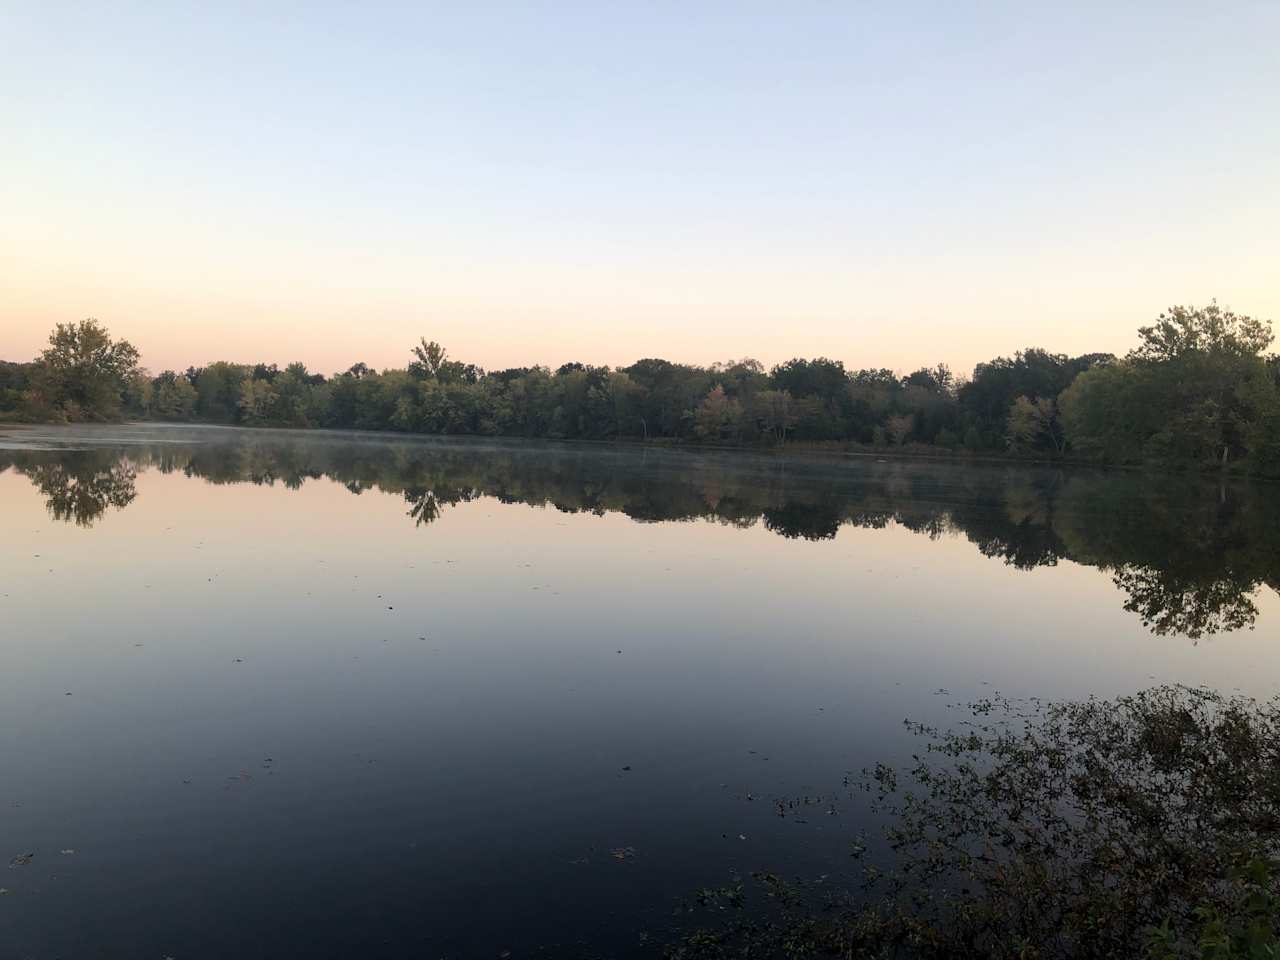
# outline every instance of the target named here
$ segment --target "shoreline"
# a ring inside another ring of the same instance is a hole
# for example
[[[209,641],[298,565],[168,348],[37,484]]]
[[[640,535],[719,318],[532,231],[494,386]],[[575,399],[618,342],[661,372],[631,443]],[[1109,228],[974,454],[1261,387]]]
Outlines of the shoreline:
[[[1267,483],[1277,482],[1265,476],[1219,465],[1139,463],[1113,463],[1069,457],[1054,458],[936,449],[919,445],[895,448],[868,448],[859,444],[834,444],[796,443],[774,446],[715,443],[693,443],[675,438],[641,439],[608,439],[529,437],[501,434],[491,435],[405,432],[351,428],[260,426],[200,421],[141,420],[54,422],[7,420],[0,417],[0,430],[49,427],[120,426],[214,429],[383,440],[418,440],[545,444],[549,446],[669,452],[692,455],[707,453],[747,456],[780,461],[837,463],[842,461],[909,462],[965,466],[1019,466],[1045,468],[1049,467],[1196,476]]]

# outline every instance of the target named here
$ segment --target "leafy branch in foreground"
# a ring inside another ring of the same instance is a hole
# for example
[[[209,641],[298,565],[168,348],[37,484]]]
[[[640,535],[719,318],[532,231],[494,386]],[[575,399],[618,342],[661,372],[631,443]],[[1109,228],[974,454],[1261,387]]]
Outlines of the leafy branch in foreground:
[[[994,699],[971,704],[971,719],[958,732],[911,724],[926,746],[905,770],[879,765],[863,777],[876,809],[886,818],[886,859],[865,865],[863,888],[837,898],[800,883],[781,896],[780,881],[765,879],[762,905],[750,900],[727,923],[695,932],[667,949],[671,958],[720,957],[1179,957],[1280,957],[1280,699],[1266,702],[1184,687],[1159,687],[1128,697],[1047,704]]]

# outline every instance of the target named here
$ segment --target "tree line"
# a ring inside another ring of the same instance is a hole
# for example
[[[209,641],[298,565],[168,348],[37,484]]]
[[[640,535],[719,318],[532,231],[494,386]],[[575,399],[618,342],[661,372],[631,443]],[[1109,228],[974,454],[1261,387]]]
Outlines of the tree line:
[[[796,358],[768,369],[752,358],[700,366],[649,358],[618,368],[571,362],[554,369],[538,366],[489,371],[450,358],[442,345],[422,338],[405,367],[378,371],[361,362],[331,376],[311,372],[300,361],[285,366],[220,362],[152,375],[139,366],[139,352],[127,341],[114,339],[96,320],[57,325],[42,355],[29,363],[0,363],[0,415],[32,421],[116,420],[123,417],[250,426],[311,427],[437,434],[776,446],[789,443],[958,450],[1121,463],[1155,462],[1177,465],[1225,465],[1280,476],[1280,359],[1267,353],[1273,338],[1270,324],[1214,305],[1172,308],[1138,332],[1139,345],[1123,357],[1099,353],[1072,357],[1034,347],[978,364],[970,377],[958,377],[944,364],[901,375],[887,369],[847,369],[840,360]]]

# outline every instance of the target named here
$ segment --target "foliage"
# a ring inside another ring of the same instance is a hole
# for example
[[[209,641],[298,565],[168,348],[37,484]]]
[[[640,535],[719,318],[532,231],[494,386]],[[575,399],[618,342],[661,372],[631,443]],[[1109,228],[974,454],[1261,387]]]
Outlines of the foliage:
[[[694,435],[700,440],[718,440],[735,439],[741,429],[742,405],[737,399],[727,396],[722,385],[717,384],[706,396],[695,411],[694,422]]]
[[[1062,453],[1065,448],[1065,438],[1062,426],[1059,420],[1056,401],[1050,397],[1039,397],[1034,400],[1026,396],[1019,396],[1012,402],[1006,422],[1008,441],[1013,449],[1034,449],[1039,442],[1047,441],[1055,452]]]
[[[861,889],[842,898],[819,898],[801,884],[781,893],[777,878],[763,877],[763,905],[741,898],[742,914],[714,927],[690,933],[667,951],[670,958],[730,957],[1153,957],[1259,958],[1280,956],[1280,872],[1280,700],[1264,702],[1184,687],[1159,687],[1127,697],[1047,704],[992,699],[971,705],[970,721],[959,731],[908,724],[926,743],[906,769],[881,764],[864,773],[864,784],[886,824],[887,860],[867,863]],[[861,842],[854,855],[874,860]]]
[[[198,395],[196,388],[186,376],[170,371],[165,371],[152,382],[151,391],[150,412],[159,419],[168,420],[187,420],[191,418],[196,406]]]
[[[1164,465],[1223,466],[1280,476],[1280,380],[1275,362],[1261,356],[1272,340],[1269,324],[1213,305],[1203,308],[1175,307],[1139,331],[1139,346],[1120,361],[1106,353],[1070,357],[1034,347],[980,364],[963,383],[944,363],[902,375],[886,369],[849,369],[839,360],[794,358],[769,370],[750,357],[699,367],[649,357],[618,369],[575,362],[492,371],[451,359],[442,344],[424,337],[411,349],[406,367],[377,371],[360,362],[331,377],[309,372],[302,363],[249,365],[221,361],[149,378],[137,368],[137,352],[126,342],[115,343],[95,321],[58,327],[44,356],[37,363],[0,365],[0,412],[32,419],[113,419],[123,414],[179,421],[587,440],[631,439],[778,446],[794,440],[812,444],[931,445],[940,450],[997,451],[1041,458],[1075,457],[1118,463],[1156,462]]]
[[[126,341],[114,341],[105,328],[92,318],[73,324],[57,324],[32,375],[26,398],[28,409],[37,415],[68,420],[89,419],[113,419],[121,414],[126,386],[138,369],[139,351]]]
[[[1176,307],[1161,315],[1156,324],[1139,329],[1140,344],[1124,361],[1083,373],[1063,392],[1061,400],[1067,435],[1075,450],[1114,462],[1160,461],[1164,463],[1223,464],[1242,459],[1261,473],[1280,473],[1275,417],[1280,405],[1280,392],[1263,352],[1273,340],[1269,324],[1213,305],[1201,308]]]
[[[0,414],[15,415],[22,410],[25,393],[29,386],[33,370],[35,365],[0,361]]]
[[[966,421],[966,430],[972,431],[976,442],[965,441],[968,447],[1005,445],[1007,436],[1006,428],[1008,415],[1017,398],[1024,397],[1033,403],[1042,399],[1055,400],[1082,372],[1110,363],[1114,358],[1105,354],[1091,354],[1073,358],[1036,348],[1018,352],[1012,359],[1001,357],[977,366],[971,380],[959,388],[959,399]]]

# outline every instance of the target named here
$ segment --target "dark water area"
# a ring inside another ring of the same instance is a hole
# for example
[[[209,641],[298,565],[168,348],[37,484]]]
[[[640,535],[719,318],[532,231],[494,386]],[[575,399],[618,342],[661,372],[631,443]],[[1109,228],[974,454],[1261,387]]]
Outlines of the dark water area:
[[[903,719],[947,724],[965,701],[993,693],[1051,698],[1119,695],[1164,682],[1269,696],[1280,690],[1280,499],[1276,488],[1208,479],[1021,466],[794,460],[746,455],[220,429],[106,426],[0,429],[0,957],[53,958],[652,956],[683,897],[759,869],[840,886],[857,870],[848,850],[868,822],[856,771],[911,750]]]

